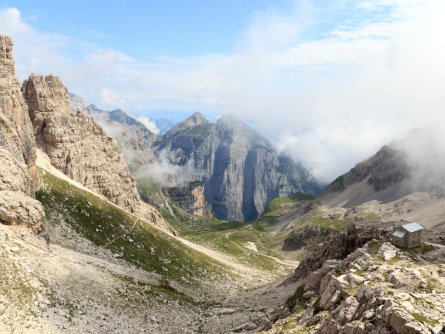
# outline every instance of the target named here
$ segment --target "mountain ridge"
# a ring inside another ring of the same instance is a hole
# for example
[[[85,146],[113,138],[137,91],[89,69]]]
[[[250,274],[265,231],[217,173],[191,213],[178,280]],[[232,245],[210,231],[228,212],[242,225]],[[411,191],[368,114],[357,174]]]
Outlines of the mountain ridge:
[[[263,213],[269,203],[273,198],[297,192],[305,192],[317,195],[321,186],[301,164],[296,163],[289,157],[276,151],[268,139],[230,113],[222,116],[213,124],[200,113],[196,112],[177,124],[161,135],[153,135],[151,144],[141,137],[135,138],[133,145],[126,138],[128,133],[135,130],[126,124],[140,123],[120,110],[107,112],[90,106],[86,111],[105,127],[106,131],[118,141],[128,164],[136,175],[154,177],[156,181],[172,186],[171,181],[179,185],[197,180],[204,182],[205,198],[217,218],[242,221],[252,221]],[[112,112],[126,115],[112,120]],[[159,170],[163,179],[157,179],[153,170]],[[140,163],[135,163],[135,156],[139,159]],[[151,158],[144,159],[141,155]],[[101,120],[100,115],[106,115]]]
[[[211,123],[204,119],[193,116],[180,123],[158,139],[153,146],[157,156],[166,156],[171,164],[181,167],[183,173],[189,173],[188,179],[194,179],[204,182],[206,193],[205,197],[211,206],[216,217],[229,220],[248,221],[255,219],[264,211],[267,205],[273,198],[299,191],[317,193],[319,187],[304,168],[294,163],[291,159],[276,152],[268,140],[253,129],[232,115],[224,116],[215,123]]]

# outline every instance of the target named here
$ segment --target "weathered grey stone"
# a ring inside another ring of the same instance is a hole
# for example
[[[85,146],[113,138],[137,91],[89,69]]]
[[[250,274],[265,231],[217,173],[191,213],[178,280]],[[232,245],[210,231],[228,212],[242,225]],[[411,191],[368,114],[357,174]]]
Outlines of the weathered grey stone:
[[[173,128],[155,142],[153,146],[158,157],[167,157],[171,164],[181,167],[181,176],[188,180],[201,180],[204,184],[206,201],[212,206],[212,210],[217,218],[241,221],[249,221],[255,219],[266,209],[267,205],[273,198],[290,194],[299,191],[307,193],[317,193],[318,185],[304,168],[296,164],[289,158],[278,154],[265,138],[235,117],[229,115],[221,117],[214,125],[205,119],[200,113],[196,113]]]

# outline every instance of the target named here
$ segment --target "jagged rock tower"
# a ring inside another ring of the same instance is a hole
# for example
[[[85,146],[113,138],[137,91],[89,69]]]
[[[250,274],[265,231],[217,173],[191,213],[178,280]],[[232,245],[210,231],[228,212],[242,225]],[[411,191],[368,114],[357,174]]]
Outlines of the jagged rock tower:
[[[30,117],[34,128],[37,146],[49,156],[52,165],[74,180],[79,182],[88,188],[104,196],[110,201],[123,208],[166,229],[167,225],[157,210],[142,202],[138,194],[134,178],[132,177],[115,140],[107,136],[101,127],[91,118],[80,112],[72,113],[67,91],[60,79],[55,76],[42,76],[33,74],[23,83],[22,91],[28,105]]]
[[[41,204],[33,198],[37,182],[37,175],[35,163],[36,159],[36,152],[35,141],[31,122],[28,113],[28,108],[20,90],[20,85],[15,75],[15,67],[12,52],[13,44],[10,38],[0,34],[0,223],[12,225],[22,225],[32,227],[36,233],[40,232],[44,229],[45,219],[44,210]]]

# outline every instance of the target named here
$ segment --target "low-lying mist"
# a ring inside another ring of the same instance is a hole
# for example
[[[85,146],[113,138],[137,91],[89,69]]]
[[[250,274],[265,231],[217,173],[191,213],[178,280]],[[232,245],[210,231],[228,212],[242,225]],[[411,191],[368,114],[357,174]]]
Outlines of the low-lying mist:
[[[405,138],[392,144],[393,147],[401,151],[405,154],[406,164],[408,168],[409,177],[408,182],[412,190],[423,191],[434,191],[445,195],[445,134],[439,125],[431,125],[426,127],[411,130]]]

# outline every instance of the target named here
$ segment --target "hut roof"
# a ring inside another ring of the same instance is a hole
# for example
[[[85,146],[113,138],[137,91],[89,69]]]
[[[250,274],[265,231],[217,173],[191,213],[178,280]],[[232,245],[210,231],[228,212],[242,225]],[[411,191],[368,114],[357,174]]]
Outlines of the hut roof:
[[[404,231],[398,230],[396,231],[394,231],[392,235],[396,237],[400,238],[404,237],[405,233]]]
[[[413,223],[409,223],[402,226],[402,228],[409,232],[415,232],[421,230],[423,230],[423,226],[415,222],[411,222]]]

